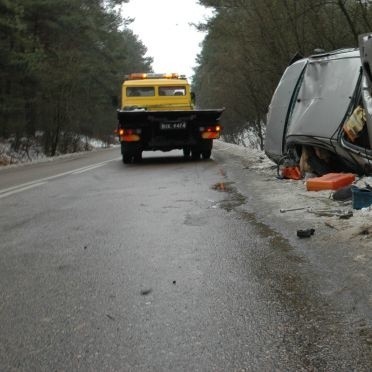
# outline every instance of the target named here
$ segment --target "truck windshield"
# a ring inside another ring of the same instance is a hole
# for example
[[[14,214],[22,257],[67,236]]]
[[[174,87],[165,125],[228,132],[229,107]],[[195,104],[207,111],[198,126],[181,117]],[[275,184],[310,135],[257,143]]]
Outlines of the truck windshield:
[[[150,96],[154,96],[155,95],[155,91],[154,87],[127,87],[126,90],[126,95],[129,97]]]
[[[186,94],[186,88],[183,86],[161,86],[163,87],[159,87],[159,96],[185,96]]]

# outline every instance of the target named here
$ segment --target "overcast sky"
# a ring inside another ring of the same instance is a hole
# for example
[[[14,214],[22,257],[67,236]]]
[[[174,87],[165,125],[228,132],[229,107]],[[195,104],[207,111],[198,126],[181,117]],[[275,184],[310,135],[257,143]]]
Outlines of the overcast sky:
[[[209,10],[197,4],[197,0],[130,0],[130,3],[122,5],[122,13],[125,18],[135,18],[135,21],[129,26],[145,45],[148,50],[147,56],[150,56],[154,58],[153,68],[155,72],[176,72],[190,77],[194,74],[192,69],[196,64],[196,57],[200,50],[200,44],[204,38],[204,34],[196,30],[190,23],[198,23],[204,20],[213,13]]]

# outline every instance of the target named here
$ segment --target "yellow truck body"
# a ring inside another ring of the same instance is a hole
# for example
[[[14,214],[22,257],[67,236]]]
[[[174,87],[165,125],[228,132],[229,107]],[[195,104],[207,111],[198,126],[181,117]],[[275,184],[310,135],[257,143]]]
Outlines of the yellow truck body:
[[[219,120],[224,108],[218,109],[194,109],[194,96],[190,89],[190,85],[185,77],[173,74],[135,73],[128,76],[124,81],[122,85],[120,110],[118,108],[118,126],[117,130],[121,144],[121,150],[124,163],[138,162],[142,159],[142,151],[168,151],[176,149],[183,150],[183,154],[186,159],[191,158],[195,160],[200,158],[209,159],[211,155],[213,140],[220,137],[221,128]]]
[[[194,108],[190,86],[186,78],[175,78],[176,75],[172,74],[172,78],[156,78],[132,79],[125,80],[122,85],[122,97],[121,108],[125,110],[137,107],[149,110],[191,110]]]

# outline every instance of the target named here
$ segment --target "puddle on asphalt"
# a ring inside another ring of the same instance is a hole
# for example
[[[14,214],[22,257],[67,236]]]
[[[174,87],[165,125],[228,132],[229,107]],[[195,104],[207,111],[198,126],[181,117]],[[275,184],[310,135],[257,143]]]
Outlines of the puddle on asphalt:
[[[219,182],[210,187],[214,190],[228,193],[230,196],[216,203],[217,206],[229,212],[233,210],[237,213],[240,219],[248,222],[255,227],[255,229],[262,238],[269,240],[273,247],[277,250],[286,253],[288,259],[293,262],[299,263],[303,262],[303,258],[291,254],[293,249],[288,240],[283,237],[279,232],[277,232],[263,222],[258,221],[255,214],[242,210],[236,209],[246,203],[246,197],[237,191],[237,189],[233,186],[235,182]]]
[[[219,182],[215,184],[211,187],[214,190],[226,192],[231,192],[235,189],[232,187],[233,183],[234,182]]]
[[[258,221],[254,213],[252,213],[245,211],[239,211],[240,219],[244,220],[252,224],[261,237],[268,238],[273,241],[276,245],[281,247],[283,251],[289,251],[290,246],[288,240],[284,238],[281,234],[275,231],[267,225],[262,222]]]
[[[234,182],[219,182],[210,187],[212,188],[211,189],[222,192],[225,192],[229,194],[229,197],[216,203],[220,208],[224,209],[229,212],[236,208],[237,207],[244,204],[246,200],[246,197],[239,193],[234,186]]]

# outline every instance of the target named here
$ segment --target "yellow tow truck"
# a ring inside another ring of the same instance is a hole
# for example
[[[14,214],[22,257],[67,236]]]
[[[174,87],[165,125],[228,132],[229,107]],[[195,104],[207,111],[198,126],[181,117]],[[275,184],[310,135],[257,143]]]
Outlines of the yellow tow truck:
[[[169,151],[175,149],[182,149],[185,158],[200,159],[210,159],[214,140],[220,137],[221,127],[219,121],[224,109],[195,109],[195,97],[185,76],[176,74],[134,73],[127,76],[122,84],[121,105],[117,112],[118,122],[117,132],[121,143],[121,151],[124,163],[138,162],[142,159],[142,151]]]

